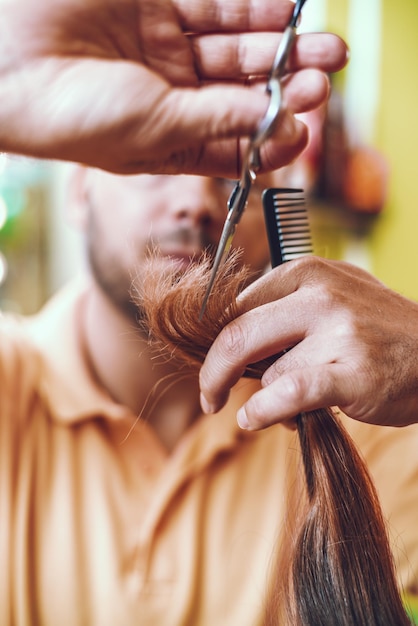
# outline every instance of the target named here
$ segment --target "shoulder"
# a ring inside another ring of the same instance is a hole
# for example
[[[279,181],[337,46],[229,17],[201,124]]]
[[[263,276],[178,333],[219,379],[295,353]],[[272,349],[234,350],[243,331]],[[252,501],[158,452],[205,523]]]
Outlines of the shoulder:
[[[418,424],[398,428],[366,424],[350,419],[340,412],[341,421],[353,439],[369,465],[375,468],[375,470],[390,471],[392,467],[397,467],[397,477],[401,478],[403,468],[413,468],[413,472],[418,472]]]
[[[12,396],[16,401],[22,398],[22,394],[30,388],[35,386],[40,374],[41,366],[41,359],[38,351],[28,336],[25,331],[23,320],[6,315],[0,316],[0,384],[1,388],[0,399],[4,402],[6,396]]]

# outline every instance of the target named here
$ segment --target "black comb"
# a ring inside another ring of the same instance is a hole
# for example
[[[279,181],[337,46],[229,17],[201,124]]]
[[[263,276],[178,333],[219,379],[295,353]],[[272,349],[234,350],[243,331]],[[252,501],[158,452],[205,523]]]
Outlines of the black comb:
[[[273,268],[287,261],[312,253],[313,249],[307,212],[303,190],[291,188],[269,188],[263,191],[262,196],[266,229],[269,243],[271,264]],[[254,364],[248,365],[243,376],[259,378],[263,372],[288,350],[284,350]]]
[[[265,221],[269,244],[272,268],[283,263],[314,252],[313,248],[303,189],[285,188],[269,188],[264,191],[262,196]]]

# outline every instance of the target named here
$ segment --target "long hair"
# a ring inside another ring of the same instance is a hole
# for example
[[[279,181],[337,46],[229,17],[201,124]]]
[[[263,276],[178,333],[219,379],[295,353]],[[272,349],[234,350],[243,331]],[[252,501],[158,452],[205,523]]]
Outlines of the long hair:
[[[384,520],[376,491],[367,469],[353,442],[332,410],[326,408],[300,414],[296,420],[306,483],[307,507],[297,521],[295,534],[286,542],[289,547],[286,558],[282,558],[277,572],[266,608],[265,624],[271,626],[403,626],[411,623],[404,609],[397,583],[394,564]],[[223,267],[217,279],[203,319],[199,322],[198,315],[210,273],[209,261],[192,265],[186,273],[173,276],[171,272],[161,272],[158,259],[150,260],[150,267],[143,273],[141,288],[133,295],[141,308],[143,321],[156,348],[168,353],[192,371],[198,371],[207,351],[222,328],[237,316],[236,297],[249,278],[249,270],[242,268],[238,269],[234,255]],[[262,377],[268,361],[249,365],[244,375]]]

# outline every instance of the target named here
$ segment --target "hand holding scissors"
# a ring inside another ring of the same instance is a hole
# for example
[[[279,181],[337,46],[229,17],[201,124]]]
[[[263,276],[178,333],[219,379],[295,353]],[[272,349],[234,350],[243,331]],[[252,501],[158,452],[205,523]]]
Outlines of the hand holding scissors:
[[[287,27],[284,32],[276,53],[267,84],[266,89],[270,96],[269,106],[265,115],[261,121],[257,130],[251,139],[248,150],[241,169],[241,177],[237,182],[228,200],[228,212],[216,253],[209,282],[198,319],[202,319],[219,269],[227,257],[231,247],[236,228],[245,209],[250,191],[260,165],[259,150],[262,144],[272,133],[279,117],[283,106],[281,80],[285,72],[285,67],[296,37],[296,31],[302,8],[307,0],[297,0],[292,16]]]

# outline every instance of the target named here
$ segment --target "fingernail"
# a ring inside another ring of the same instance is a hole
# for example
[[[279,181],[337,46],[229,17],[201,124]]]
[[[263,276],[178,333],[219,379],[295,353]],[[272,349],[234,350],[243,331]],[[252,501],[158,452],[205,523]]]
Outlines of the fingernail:
[[[216,412],[215,406],[211,404],[201,392],[200,397],[200,401],[201,407],[204,413],[207,414],[211,414],[215,412]]]
[[[246,412],[244,407],[242,407],[238,410],[237,415],[237,421],[240,428],[246,430],[249,428],[249,424]]]

